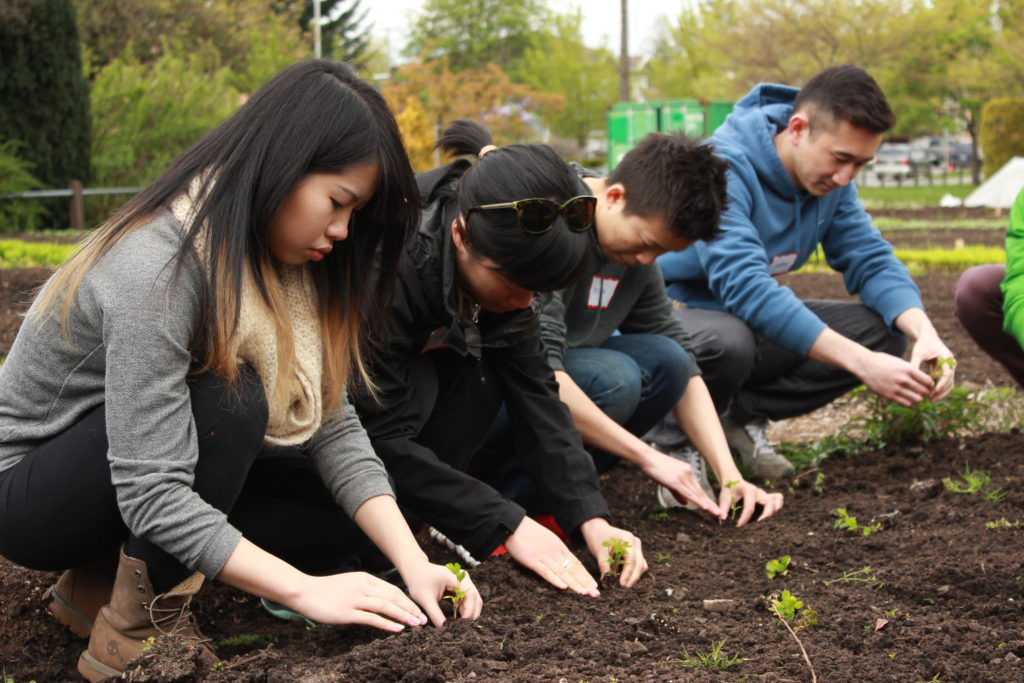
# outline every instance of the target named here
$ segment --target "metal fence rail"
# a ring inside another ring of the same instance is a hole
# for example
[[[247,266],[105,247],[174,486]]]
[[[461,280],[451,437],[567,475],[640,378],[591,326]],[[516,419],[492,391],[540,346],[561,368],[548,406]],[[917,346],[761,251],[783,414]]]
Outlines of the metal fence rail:
[[[70,197],[70,227],[75,230],[84,230],[85,226],[83,197],[88,196],[94,196],[120,194],[137,194],[143,188],[137,187],[90,188],[83,188],[80,181],[72,180],[68,189],[61,189],[30,190],[4,193],[0,193],[0,200],[11,199],[36,199]]]

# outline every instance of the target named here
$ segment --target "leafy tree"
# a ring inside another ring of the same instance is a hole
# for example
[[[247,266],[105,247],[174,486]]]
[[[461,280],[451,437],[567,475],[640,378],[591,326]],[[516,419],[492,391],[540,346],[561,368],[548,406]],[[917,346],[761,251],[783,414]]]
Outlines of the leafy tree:
[[[44,186],[31,172],[31,164],[20,158],[22,143],[15,140],[0,141],[0,194],[10,192],[40,189]],[[46,227],[46,211],[40,202],[32,200],[0,200],[0,233],[32,231]]]
[[[361,0],[320,0],[322,56],[349,62],[358,67],[363,66],[369,46],[369,32],[373,25],[361,26],[366,19],[367,11],[361,9]],[[298,16],[298,24],[302,31],[309,30],[313,19],[313,9],[311,0],[274,0],[276,11],[284,11]]]
[[[428,125],[437,132],[452,120],[458,118],[472,118],[483,122],[491,131],[497,144],[507,144],[531,139],[536,135],[529,125],[537,108],[551,101],[554,96],[535,91],[527,85],[512,82],[506,73],[492,63],[481,69],[469,69],[456,73],[451,69],[447,56],[428,62],[412,62],[399,67],[392,78],[383,84],[382,91],[396,110],[401,111],[410,96],[421,103]]]
[[[54,187],[67,187],[72,178],[88,182],[90,121],[88,85],[83,77],[78,35],[74,11],[69,0],[9,0],[0,6],[0,102],[0,137],[21,142],[19,154],[40,181]],[[53,205],[52,220],[58,224],[66,224],[67,216],[66,204],[63,200]]]
[[[826,66],[853,62],[873,73],[882,69],[902,54],[908,40],[916,39],[923,26],[915,18],[924,6],[922,0],[894,3],[889,0],[853,0],[847,4],[826,0],[709,0],[698,5],[686,8],[657,41],[655,55],[647,69],[652,95],[663,97],[692,97],[712,99],[735,99],[757,83],[766,81],[800,85]]]
[[[584,46],[581,32],[582,12],[578,11],[553,17],[551,31],[545,30],[532,37],[531,42],[514,74],[517,80],[527,83],[538,91],[559,94],[560,98],[540,106],[540,115],[557,135],[573,139],[580,148],[584,147],[591,132],[605,129],[605,110],[617,99],[617,60],[607,48],[593,49]]]
[[[181,47],[163,46],[157,61],[143,63],[130,50],[104,67],[95,78],[92,94],[94,129],[92,149],[93,171],[97,183],[102,186],[142,186],[157,178],[175,158],[234,111],[242,103],[242,95],[230,84],[233,74],[225,67],[212,70],[200,55],[182,56]],[[107,199],[90,203],[90,207],[101,213],[111,210],[119,200]],[[103,220],[101,215],[91,220]]]
[[[404,105],[396,116],[396,120],[403,137],[407,152],[414,170],[420,172],[428,170],[438,164],[433,147],[435,135],[434,128],[428,123],[422,106],[418,98],[409,96],[405,100]]]
[[[984,162],[984,169],[987,177],[995,173],[1014,156],[1024,155],[1024,98],[1013,98],[1005,97],[992,99],[982,108],[981,129],[981,141],[987,151]]]
[[[424,7],[416,17],[411,33],[412,37],[406,47],[405,54],[428,61],[443,55],[448,57],[451,70],[456,72],[468,69],[483,69],[491,62],[508,71],[531,44],[531,37],[545,25],[549,16],[543,0],[426,0]]]
[[[228,67],[232,74],[232,85],[245,92],[252,92],[282,67],[311,52],[298,25],[297,10],[280,9],[277,13],[268,11],[269,0],[76,0],[84,48],[91,76],[125,53],[127,46],[132,46],[138,63],[158,61],[169,49],[181,49],[184,54],[201,56],[211,68]]]

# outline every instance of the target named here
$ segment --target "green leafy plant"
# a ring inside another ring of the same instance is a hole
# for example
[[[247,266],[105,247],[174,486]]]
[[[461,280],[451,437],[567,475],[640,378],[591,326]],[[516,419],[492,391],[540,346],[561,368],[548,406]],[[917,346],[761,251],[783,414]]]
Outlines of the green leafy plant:
[[[671,567],[671,564],[668,562],[669,556],[666,554],[658,552],[656,556],[656,562],[667,567]]]
[[[942,357],[926,363],[928,375],[934,380],[937,380],[942,377],[947,367],[951,370],[955,369],[956,365],[955,359],[951,357]]]
[[[462,568],[459,563],[446,563],[446,568],[455,576],[457,583],[455,587],[451,588],[449,593],[443,598],[452,602],[454,617],[457,618],[459,613],[459,607],[466,596],[466,592],[461,585],[467,574]]]
[[[773,579],[779,575],[787,575],[791,559],[790,555],[785,555],[776,559],[772,559],[765,564],[765,570],[768,578]]]
[[[850,421],[844,430],[847,434],[854,430],[863,432],[866,443],[873,447],[881,447],[888,444],[928,443],[937,438],[952,438],[971,430],[980,430],[982,426],[980,419],[987,407],[975,394],[961,387],[955,387],[944,400],[934,403],[927,398],[909,408],[887,400],[861,387],[857,391],[858,396],[866,397],[868,414]]]
[[[833,525],[835,529],[841,529],[853,532],[860,532],[863,536],[867,536],[881,529],[882,525],[879,523],[867,525],[858,523],[856,518],[848,514],[846,508],[838,508],[833,512],[838,518]]]
[[[675,660],[680,663],[686,668],[714,668],[725,669],[735,664],[741,663],[745,660],[737,654],[730,656],[722,652],[726,639],[717,643],[712,642],[710,652],[706,653],[697,652],[691,655],[684,645],[683,650],[683,657]]]
[[[612,538],[603,542],[602,546],[609,548],[608,554],[611,571],[615,573],[620,573],[629,554],[631,544],[623,539],[616,538]]]
[[[826,477],[825,472],[818,472],[815,477],[814,482],[812,486],[812,492],[816,495],[824,495],[824,484]]]
[[[958,481],[948,477],[943,479],[943,483],[947,491],[955,493],[963,493],[972,494],[977,493],[990,483],[991,477],[988,473],[978,470],[972,470],[968,463]]]
[[[795,622],[797,612],[804,607],[804,603],[798,599],[788,590],[783,590],[780,596],[771,600],[771,608],[775,611],[787,621],[790,622]]]

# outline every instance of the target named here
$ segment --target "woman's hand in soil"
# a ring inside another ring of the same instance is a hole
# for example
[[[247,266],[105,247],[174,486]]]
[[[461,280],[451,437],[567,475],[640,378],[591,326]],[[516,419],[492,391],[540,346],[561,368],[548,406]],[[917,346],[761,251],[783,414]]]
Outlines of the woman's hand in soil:
[[[506,538],[505,547],[513,558],[523,566],[533,571],[550,584],[562,590],[570,589],[579,594],[598,597],[599,593],[596,581],[556,534],[529,517],[524,517],[514,533]]]
[[[737,527],[743,527],[750,521],[756,510],[757,506],[761,506],[762,511],[755,521],[759,522],[775,514],[783,505],[783,495],[779,493],[770,493],[745,480],[741,480],[728,487],[722,487],[720,494],[720,506],[723,511],[728,511],[735,505],[742,505],[737,521]]]
[[[450,569],[437,564],[426,563],[421,567],[401,575],[407,586],[409,594],[417,604],[421,606],[434,626],[441,626],[446,619],[439,605],[445,595],[452,592],[454,588],[459,587],[465,593],[459,608],[459,614],[462,618],[475,619],[480,615],[482,608],[482,598],[467,573],[460,583]]]
[[[612,571],[609,554],[611,548],[604,543],[611,540],[620,546],[624,546],[623,542],[628,543],[628,552],[619,575],[619,584],[624,587],[631,587],[647,572],[648,566],[642,552],[640,539],[628,531],[614,527],[603,518],[593,518],[580,525],[580,530],[588,548],[597,561],[601,577]]]
[[[365,625],[392,632],[399,632],[406,626],[421,626],[427,624],[427,617],[419,607],[399,588],[366,572],[347,572],[323,577],[307,576],[304,588],[296,599],[287,601],[287,606],[313,621],[324,624],[356,624]]]

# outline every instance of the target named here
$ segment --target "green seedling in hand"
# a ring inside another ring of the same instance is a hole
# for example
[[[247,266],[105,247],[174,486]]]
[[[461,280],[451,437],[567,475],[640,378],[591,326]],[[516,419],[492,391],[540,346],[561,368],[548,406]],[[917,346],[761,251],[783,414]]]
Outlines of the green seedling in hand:
[[[466,597],[466,593],[461,586],[462,581],[466,578],[467,574],[461,567],[460,563],[448,563],[444,566],[456,577],[457,585],[450,590],[450,594],[446,595],[443,599],[450,600],[453,606],[455,619],[458,617],[458,611],[462,601]]]
[[[834,523],[834,528],[839,529],[844,529],[853,532],[860,531],[863,536],[868,536],[872,533],[881,529],[882,524],[878,523],[869,525],[863,525],[858,523],[856,518],[847,514],[846,508],[837,508],[834,513],[838,518]]]
[[[784,575],[788,574],[788,568],[790,564],[791,558],[788,554],[769,561],[765,564],[765,570],[769,579],[773,579],[779,575]]]
[[[609,548],[609,562],[611,571],[617,574],[620,573],[629,554],[629,550],[632,544],[622,539],[612,538],[601,543],[603,546]]]
[[[945,357],[925,362],[926,371],[933,380],[937,380],[941,378],[945,372],[944,368],[948,367],[950,370],[954,370],[956,366],[956,362],[954,358],[950,357]]]

